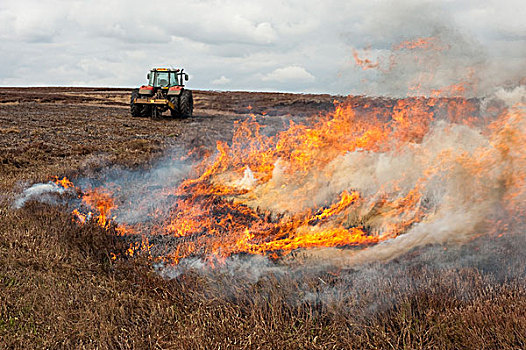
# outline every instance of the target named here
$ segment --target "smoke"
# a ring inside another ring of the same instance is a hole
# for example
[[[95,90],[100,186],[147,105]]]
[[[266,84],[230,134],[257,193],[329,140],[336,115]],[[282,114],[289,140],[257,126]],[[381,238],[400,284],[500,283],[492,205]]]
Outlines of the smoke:
[[[267,258],[231,256],[217,264],[224,273],[245,275],[256,280],[267,273],[273,273],[281,269],[280,264],[289,268],[303,262],[327,267],[352,268],[366,264],[390,261],[416,249],[430,245],[435,246],[464,244],[481,235],[497,235],[503,226],[493,227],[496,221],[507,223],[524,208],[524,184],[526,161],[524,154],[526,128],[523,108],[520,104],[525,98],[523,88],[498,90],[493,100],[484,101],[479,123],[459,123],[443,118],[435,118],[421,137],[405,139],[407,135],[394,129],[392,136],[381,141],[379,148],[357,148],[343,153],[308,170],[293,170],[292,159],[278,158],[269,179],[261,182],[248,165],[240,172],[214,174],[209,182],[218,185],[222,183],[242,189],[245,193],[225,198],[255,209],[289,217],[315,212],[331,206],[342,193],[356,191],[360,198],[328,220],[311,220],[296,227],[297,237],[308,239],[329,230],[361,228],[370,236],[379,237],[380,243],[367,247],[336,249],[310,249],[286,256],[274,263]],[[133,171],[117,168],[111,169],[96,179],[77,179],[75,184],[84,192],[99,187],[112,195],[114,203],[110,215],[116,224],[132,226],[155,246],[149,251],[155,256],[171,255],[186,243],[198,247],[194,255],[181,259],[175,269],[157,266],[168,277],[175,277],[186,270],[204,271],[210,262],[211,247],[224,245],[225,252],[237,248],[240,230],[222,233],[224,237],[213,238],[221,230],[211,234],[200,227],[204,220],[211,220],[214,225],[229,220],[228,206],[216,212],[203,210],[213,202],[202,204],[198,201],[179,202],[179,197],[192,195],[176,191],[182,181],[200,174],[188,161],[181,161],[181,153],[174,152],[147,171]],[[25,190],[14,203],[19,208],[29,199],[53,201],[66,190],[53,183],[35,185]],[[324,161],[334,144],[328,143],[316,155]],[[496,118],[486,121],[484,115],[496,105],[500,106]],[[370,122],[367,109],[355,122]],[[187,237],[178,230],[170,230],[171,225],[193,233]],[[195,213],[190,216],[174,215],[178,210],[184,214]],[[443,114],[439,107],[434,111],[437,117]],[[241,148],[242,156],[250,154]],[[273,239],[270,235],[263,244]],[[78,205],[78,199],[69,202]],[[252,229],[248,221],[246,229]]]
[[[349,33],[348,41],[356,58],[349,57],[349,61],[341,70],[341,78],[354,82],[349,86],[350,93],[399,97],[410,96],[449,96],[482,97],[492,95],[496,86],[516,87],[523,82],[526,65],[525,60],[526,50],[519,36],[515,44],[505,41],[509,45],[500,52],[489,51],[488,47],[503,46],[494,36],[494,40],[500,44],[481,42],[475,33],[469,32],[447,7],[444,3],[434,2],[395,1],[381,5],[359,26],[359,32],[366,32],[367,36],[358,38]],[[361,81],[360,88],[352,88],[356,81]],[[364,61],[374,62],[374,65],[362,65]]]
[[[455,241],[465,241],[481,227],[503,196],[501,183],[508,166],[496,149],[490,146],[490,142],[479,130],[460,125],[454,125],[441,121],[436,123],[421,144],[408,144],[404,148],[385,153],[354,151],[337,158],[324,169],[317,169],[316,184],[308,183],[315,176],[306,176],[303,183],[290,178],[282,178],[281,165],[276,167],[272,180],[253,191],[249,197],[256,197],[248,203],[253,206],[275,211],[302,212],[308,207],[315,209],[332,200],[336,194],[350,188],[358,191],[366,200],[361,206],[352,208],[346,215],[377,233],[382,234],[401,221],[424,210],[426,214],[424,221],[415,224],[407,233],[359,253],[346,252],[354,257],[346,261],[347,265],[375,260],[387,260],[400,255],[417,246]],[[381,200],[378,195],[401,200],[417,187],[423,195],[417,206],[405,208],[403,213],[398,213],[396,209],[375,212],[377,203]],[[478,161],[474,160],[482,156],[486,157]]]
[[[526,243],[526,235],[519,233],[496,239],[479,238],[462,245],[430,245],[406,254],[402,258],[387,262],[377,261],[355,265],[349,269],[337,271],[338,279],[332,283],[325,283],[313,290],[307,286],[302,286],[307,292],[304,299],[310,302],[317,301],[339,304],[349,298],[353,300],[353,304],[359,306],[356,311],[361,312],[366,316],[391,306],[404,297],[424,291],[435,293],[441,289],[446,290],[459,300],[468,300],[474,297],[483,286],[507,283],[518,281],[523,286],[525,274],[526,255],[523,249]],[[315,261],[308,257],[309,266],[316,266],[317,270],[305,273],[320,276],[321,271],[334,271],[334,260],[327,261],[322,259]],[[339,268],[345,268],[343,264]],[[330,252],[326,252],[328,257]]]
[[[240,200],[251,206],[274,212],[300,213],[322,207],[334,201],[338,194],[350,189],[358,191],[363,199],[361,204],[350,207],[333,224],[350,226],[357,225],[365,227],[376,234],[390,236],[393,229],[398,230],[406,222],[410,222],[407,231],[372,247],[361,250],[315,249],[302,253],[302,258],[310,257],[314,261],[348,267],[379,261],[389,261],[421,246],[465,243],[480,235],[503,229],[494,227],[496,221],[508,222],[525,209],[524,185],[526,158],[523,151],[526,144],[526,122],[524,118],[524,102],[526,97],[524,86],[510,90],[500,89],[492,99],[488,99],[485,104],[505,103],[509,109],[508,115],[489,127],[458,124],[443,120],[436,120],[420,142],[407,142],[400,145],[392,145],[389,152],[378,152],[359,149],[337,157],[323,168],[317,168],[306,175],[291,174],[286,171],[290,166],[280,158],[276,164],[270,180],[255,187]],[[412,199],[414,193],[418,193],[417,200]],[[384,205],[387,200],[392,205]],[[331,225],[320,228],[328,229]]]
[[[229,257],[224,260],[215,262],[215,268],[211,268],[211,261],[207,261],[200,258],[190,258],[182,260],[177,266],[167,266],[160,264],[155,266],[162,276],[169,279],[176,278],[186,273],[192,272],[211,277],[216,276],[222,276],[227,278],[249,283],[256,283],[264,277],[270,275],[277,276],[281,276],[285,274],[289,271],[285,266],[274,262],[267,257],[256,255],[238,255]]]
[[[24,190],[20,196],[15,200],[14,205],[15,208],[20,208],[24,206],[27,201],[32,200],[36,200],[47,203],[54,204],[58,203],[57,199],[57,195],[61,195],[65,193],[67,189],[52,182],[42,183],[35,184],[28,188]]]
[[[501,88],[503,87],[497,89],[494,94],[495,98],[499,100],[504,102],[508,107],[526,106],[526,86],[522,85],[514,88]]]
[[[133,224],[141,221],[148,217],[151,212],[160,209],[169,207],[169,194],[167,190],[175,188],[191,171],[191,165],[172,158],[162,162],[152,169],[146,172],[126,172],[115,179],[118,189],[109,188],[113,193],[118,191],[120,203],[115,213],[119,223]]]
[[[153,212],[158,211],[158,215],[170,206],[170,190],[177,187],[182,180],[189,175],[192,169],[192,162],[181,160],[183,152],[179,150],[173,150],[155,164],[152,168],[145,170],[141,169],[135,170],[130,170],[119,167],[110,168],[94,177],[77,179],[75,182],[82,192],[87,192],[96,188],[111,195],[115,202],[115,206],[111,211],[111,215],[118,224],[136,224],[150,220]]]

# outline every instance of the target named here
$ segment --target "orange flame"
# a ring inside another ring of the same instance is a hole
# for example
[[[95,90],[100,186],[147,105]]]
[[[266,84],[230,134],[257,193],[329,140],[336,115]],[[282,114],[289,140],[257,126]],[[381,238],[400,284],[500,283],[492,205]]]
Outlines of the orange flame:
[[[359,57],[359,53],[355,50],[353,48],[353,57],[355,61],[356,64],[364,70],[378,68],[379,64],[379,62],[374,62],[367,58],[363,59]]]
[[[411,40],[403,41],[396,45],[393,45],[393,50],[413,50],[418,49],[429,50],[429,49],[442,51],[447,49],[449,47],[442,43],[438,38],[434,37],[426,37],[424,38],[419,38]]]
[[[476,101],[459,98],[408,98],[396,100],[367,100],[350,97],[345,102],[336,102],[335,111],[304,124],[291,123],[288,129],[273,136],[266,136],[255,116],[237,124],[231,144],[218,142],[216,156],[209,156],[196,167],[196,176],[185,180],[176,188],[168,191],[175,198],[167,216],[156,217],[156,224],[144,228],[139,225],[115,225],[117,234],[141,235],[142,240],[130,244],[126,255],[132,257],[140,253],[152,256],[152,237],[161,235],[175,240],[175,249],[156,257],[165,262],[178,264],[182,258],[191,256],[214,257],[220,260],[233,254],[246,253],[278,257],[300,248],[324,247],[369,246],[404,234],[415,227],[445,215],[443,208],[458,210],[501,199],[505,208],[516,215],[523,215],[526,183],[525,128],[524,108],[506,110],[488,126],[488,119],[479,117],[480,111]],[[97,213],[94,218],[101,227],[109,228],[113,222],[111,214],[117,207],[111,193],[101,188],[84,192],[82,200]],[[375,171],[389,160],[396,163],[397,159],[411,158],[420,170],[397,165],[382,183],[374,183],[377,179],[360,177],[346,184],[354,166],[375,167]],[[441,187],[440,203],[433,203],[432,183],[448,182],[457,175],[463,180],[457,186]],[[463,148],[457,150],[459,129],[473,139]],[[83,214],[75,210],[79,222],[86,222],[92,213]],[[457,198],[455,193],[463,191],[463,186],[474,191]],[[355,182],[367,182],[373,185],[353,188]],[[451,139],[457,142],[450,145],[440,143]],[[62,186],[73,186],[64,177]],[[444,134],[440,137],[432,138],[438,130]],[[437,142],[438,151],[427,144]],[[437,128],[441,120],[446,127]],[[470,144],[482,139],[476,146]]]
[[[102,227],[106,227],[110,222],[110,216],[111,210],[116,208],[114,201],[110,193],[100,189],[95,189],[86,193],[85,193],[82,199],[84,203],[94,208],[96,208],[99,214],[97,217],[97,223]]]
[[[63,187],[64,189],[73,188],[74,188],[74,186],[72,182],[70,180],[65,177],[64,177],[61,179],[55,176],[53,182],[58,185]]]

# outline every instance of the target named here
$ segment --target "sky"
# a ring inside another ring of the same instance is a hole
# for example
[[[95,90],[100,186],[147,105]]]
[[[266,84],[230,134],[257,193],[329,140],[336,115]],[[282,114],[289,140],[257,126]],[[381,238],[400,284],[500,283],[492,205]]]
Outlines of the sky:
[[[143,1],[127,0],[1,0],[0,5],[0,86],[84,86],[131,87],[145,84],[147,71],[153,67],[182,67],[191,76],[187,87],[206,90],[282,91],[309,93],[388,95],[406,94],[417,89],[426,92],[456,83],[460,79],[470,81],[473,94],[484,93],[491,84],[517,85],[526,82],[526,7],[523,0],[436,1],[414,0],[383,1],[373,0],[268,0],[264,1],[226,0]],[[434,38],[431,46],[410,50],[399,45],[419,38]],[[354,55],[362,61],[369,60],[371,68],[357,64]]]

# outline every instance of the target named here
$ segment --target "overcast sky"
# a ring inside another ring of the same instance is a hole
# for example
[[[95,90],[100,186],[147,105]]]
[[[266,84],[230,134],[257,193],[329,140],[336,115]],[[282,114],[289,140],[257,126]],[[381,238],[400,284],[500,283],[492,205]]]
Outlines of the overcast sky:
[[[526,6],[524,0],[441,1],[307,0],[268,0],[264,1],[226,0],[121,1],[105,0],[78,1],[72,0],[1,0],[0,5],[0,85],[5,86],[118,86],[129,87],[144,84],[147,70],[155,66],[183,67],[190,75],[189,87],[197,89],[224,90],[240,90],[380,94],[397,91],[425,77],[433,88],[454,83],[458,76],[514,85],[526,76]],[[437,37],[440,43],[431,48],[435,53],[420,52],[424,58],[419,61],[414,58],[415,52],[397,48],[397,43],[419,37]],[[374,68],[365,70],[354,62],[353,50],[361,60],[369,59]],[[426,68],[435,70],[433,78],[421,74]]]

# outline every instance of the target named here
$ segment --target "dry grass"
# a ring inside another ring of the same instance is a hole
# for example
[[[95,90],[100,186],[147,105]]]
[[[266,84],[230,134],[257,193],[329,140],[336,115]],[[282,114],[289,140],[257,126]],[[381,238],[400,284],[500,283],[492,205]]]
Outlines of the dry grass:
[[[339,348],[506,348],[513,349],[526,347],[526,289],[521,281],[498,282],[474,269],[445,270],[438,273],[413,270],[403,284],[412,283],[416,286],[395,291],[401,282],[395,278],[384,278],[376,291],[363,291],[362,295],[349,295],[342,289],[344,281],[337,277],[317,274],[300,276],[269,275],[257,281],[241,283],[239,279],[222,274],[204,276],[190,272],[170,280],[163,279],[143,260],[111,262],[109,252],[122,250],[125,245],[97,226],[77,226],[64,208],[33,202],[22,209],[14,211],[6,207],[1,208],[0,245],[0,335],[4,348],[169,348],[177,349],[242,348],[309,348],[316,349]],[[331,285],[342,292],[343,298],[323,298],[324,288]],[[305,292],[318,293],[316,298],[305,298]],[[369,309],[377,300],[375,310]]]
[[[108,163],[126,166],[145,166],[152,156],[173,145],[172,137],[182,132],[182,139],[195,128],[202,128],[205,120],[179,126],[145,120],[128,120],[127,111],[119,112],[115,109],[92,109],[84,116],[81,108],[61,109],[52,105],[46,109],[31,103],[20,123],[9,116],[15,109],[0,110],[2,130],[18,130],[1,133],[1,141],[10,149],[1,154],[0,237],[0,349],[18,348],[117,349],[223,349],[227,348],[280,349],[362,349],[410,349],[427,348],[518,349],[526,347],[526,302],[524,238],[503,241],[494,247],[475,242],[448,255],[449,261],[440,267],[429,264],[435,257],[431,253],[426,261],[416,252],[389,264],[369,267],[364,271],[323,271],[267,274],[256,280],[219,271],[208,274],[187,271],[172,279],[165,279],[157,273],[148,261],[142,259],[111,261],[110,253],[125,250],[125,243],[98,226],[74,224],[66,207],[33,202],[20,209],[13,209],[10,204],[14,194],[24,183],[42,181],[53,175],[74,174],[103,165],[86,161],[94,157],[107,159]],[[62,130],[64,136],[49,137],[45,120],[61,121],[64,116],[57,116],[64,109],[73,122]],[[120,133],[91,129],[93,116],[98,110],[114,128],[128,124]],[[469,264],[459,262],[467,251],[478,251],[487,260]],[[229,94],[218,94],[223,99]]]

